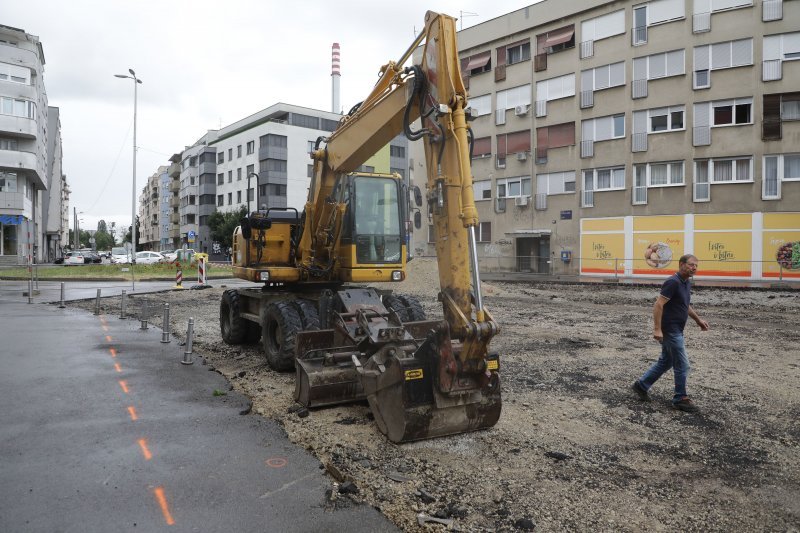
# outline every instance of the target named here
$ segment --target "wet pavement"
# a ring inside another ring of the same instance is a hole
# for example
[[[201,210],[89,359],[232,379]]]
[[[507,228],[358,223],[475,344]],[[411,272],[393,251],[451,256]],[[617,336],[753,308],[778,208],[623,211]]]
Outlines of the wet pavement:
[[[140,329],[140,323],[45,303],[60,301],[60,282],[41,282],[32,305],[22,295],[28,283],[0,281],[0,364],[0,501],[0,531],[178,531],[221,532],[278,531],[295,532],[344,530],[369,532],[397,530],[377,511],[341,495],[332,503],[326,492],[333,484],[313,455],[289,442],[282,428],[270,420],[249,413],[249,399],[229,389],[227,381],[192,355],[193,365],[184,365],[185,349],[176,342],[163,343],[160,328]],[[67,299],[93,298],[99,285],[105,297],[129,289],[131,284],[78,282],[68,284]],[[171,288],[170,282],[137,283],[136,293]]]

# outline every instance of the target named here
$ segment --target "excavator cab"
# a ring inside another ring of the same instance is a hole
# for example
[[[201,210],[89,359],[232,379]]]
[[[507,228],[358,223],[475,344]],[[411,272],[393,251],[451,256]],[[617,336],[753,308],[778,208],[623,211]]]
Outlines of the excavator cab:
[[[404,212],[401,205],[402,183],[395,175],[354,173],[345,176],[344,184],[333,192],[341,195],[341,201],[347,206],[342,227],[340,263],[344,268],[362,268],[366,266],[371,269],[376,265],[387,266],[392,265],[400,269],[404,268],[406,234],[406,225],[403,218]]]

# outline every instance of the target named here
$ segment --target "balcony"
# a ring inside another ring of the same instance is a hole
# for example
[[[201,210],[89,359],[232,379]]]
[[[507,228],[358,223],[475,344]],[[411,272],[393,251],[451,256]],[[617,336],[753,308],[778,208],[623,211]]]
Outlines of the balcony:
[[[632,46],[636,46],[646,44],[648,40],[648,30],[647,26],[640,26],[632,28],[631,32],[632,38]]]
[[[534,206],[536,210],[547,210],[547,193],[536,193],[534,199]]]
[[[6,115],[0,115],[0,133],[6,133],[11,134],[17,137],[28,139],[36,139],[38,136],[37,124],[35,120],[31,119]]]
[[[769,21],[779,20],[783,18],[783,0],[763,0],[762,9],[762,21],[766,22]]]
[[[268,184],[274,184],[287,185],[287,172],[283,171],[269,170],[260,171],[258,181],[259,185]]]
[[[693,33],[699,33],[706,32],[710,31],[711,27],[711,12],[705,12],[703,13],[698,13],[693,15]]]
[[[594,55],[594,40],[587,40],[589,41],[584,41],[580,43],[580,57],[581,59],[593,57]]]
[[[581,196],[582,200],[581,207],[594,207],[594,200],[593,202],[594,194],[594,190],[583,190]]]
[[[167,172],[168,172],[169,177],[174,178],[180,177],[181,167],[180,163],[172,163],[169,167]]]

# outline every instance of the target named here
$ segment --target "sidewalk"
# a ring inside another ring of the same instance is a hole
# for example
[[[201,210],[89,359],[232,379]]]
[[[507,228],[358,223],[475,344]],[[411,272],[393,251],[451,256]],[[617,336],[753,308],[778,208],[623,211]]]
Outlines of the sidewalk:
[[[223,377],[200,364],[182,365],[183,349],[176,342],[162,343],[160,329],[141,330],[138,321],[99,316],[46,304],[28,304],[21,297],[18,302],[0,301],[3,346],[0,357],[3,369],[0,380],[0,531],[174,531],[231,532],[268,531],[295,532],[343,530],[368,532],[397,530],[373,508],[355,504],[342,495],[333,506],[325,495],[331,484],[315,458],[289,442],[280,426],[257,415],[247,414],[249,401],[231,390]]]

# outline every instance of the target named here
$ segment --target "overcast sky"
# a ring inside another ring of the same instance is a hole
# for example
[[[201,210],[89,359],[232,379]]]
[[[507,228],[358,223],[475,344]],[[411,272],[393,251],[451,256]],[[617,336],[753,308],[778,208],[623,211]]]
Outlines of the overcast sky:
[[[326,110],[331,106],[331,43],[341,43],[341,106],[346,110],[366,96],[377,79],[379,67],[390,60],[397,60],[423,26],[425,12],[430,9],[458,17],[465,13],[458,27],[469,27],[536,2],[532,0],[481,1],[475,0],[327,1],[161,0],[29,0],[25,2],[5,1],[0,12],[0,24],[19,28],[40,38],[46,61],[44,78],[50,106],[60,107],[63,145],[63,167],[71,189],[70,206],[83,211],[81,228],[94,229],[100,219],[126,227],[130,224],[132,194],[133,80],[114,78],[132,67],[143,82],[138,91],[137,172],[137,198],[148,177],[174,153],[181,151],[211,129],[218,129],[279,102]]]

